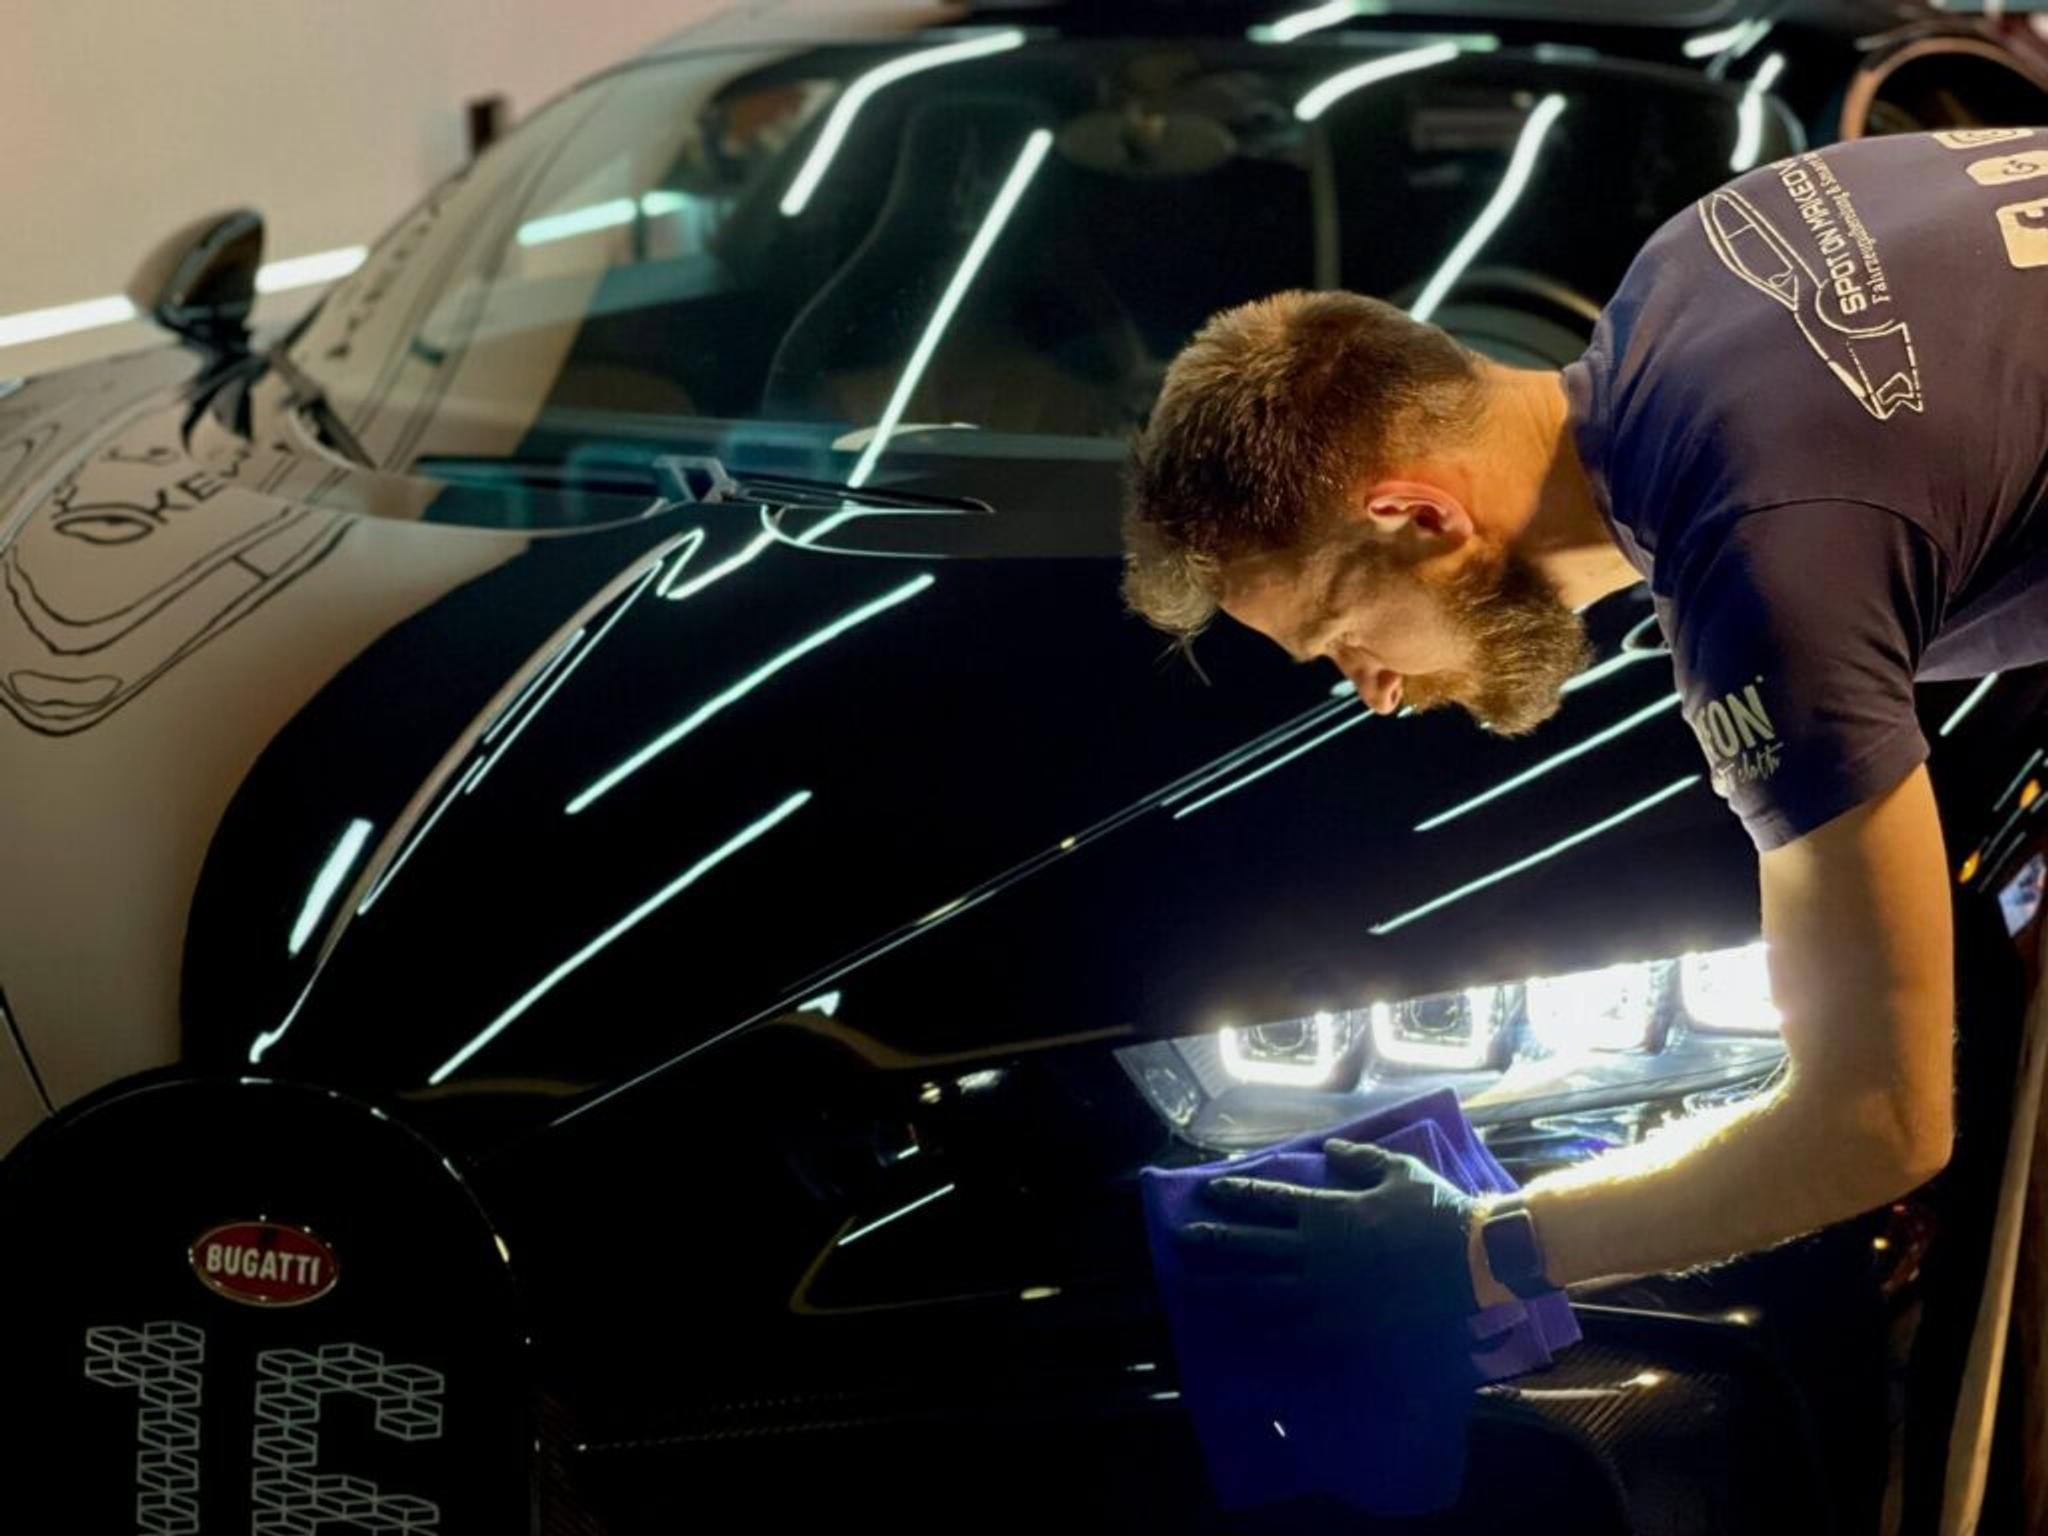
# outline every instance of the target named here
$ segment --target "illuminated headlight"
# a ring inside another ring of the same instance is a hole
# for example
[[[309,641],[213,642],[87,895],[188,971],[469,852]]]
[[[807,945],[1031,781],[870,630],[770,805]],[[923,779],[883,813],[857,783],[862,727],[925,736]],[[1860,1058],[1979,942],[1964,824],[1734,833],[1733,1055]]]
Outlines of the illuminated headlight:
[[[1229,1074],[1241,1082],[1312,1088],[1326,1087],[1358,1034],[1358,1015],[1349,1011],[1341,1013],[1320,1012],[1306,1019],[1248,1027],[1225,1026],[1219,1033],[1222,1065]]]
[[[1369,1011],[1375,1053],[1380,1062],[1394,1066],[1459,1071],[1479,1071],[1494,1062],[1498,1043],[1512,1007],[1511,988],[1486,985],[1397,1003],[1374,1003]]]
[[[1772,998],[1764,943],[1758,942],[1746,946],[1683,956],[1679,964],[1681,997],[1694,1026],[1704,1030],[1769,1034],[1780,1029],[1781,1017]]]
[[[1659,966],[1655,963],[1623,963],[1592,971],[1530,980],[1527,984],[1527,1015],[1530,1032],[1552,1051],[1625,1051],[1646,1049],[1652,1044],[1660,1004]]]

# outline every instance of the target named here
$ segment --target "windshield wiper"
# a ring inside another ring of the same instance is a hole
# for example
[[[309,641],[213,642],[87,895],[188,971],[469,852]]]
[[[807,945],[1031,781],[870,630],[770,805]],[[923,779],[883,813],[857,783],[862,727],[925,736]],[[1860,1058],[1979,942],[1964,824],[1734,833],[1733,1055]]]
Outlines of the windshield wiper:
[[[790,509],[836,511],[848,508],[883,510],[938,511],[989,514],[995,509],[979,498],[930,494],[848,484],[775,473],[730,473],[718,459],[704,456],[662,455],[652,461],[653,468],[678,501],[688,504],[712,504],[729,501],[762,503]]]
[[[376,467],[366,450],[327,400],[324,389],[291,362],[281,344],[270,352],[266,361],[287,386],[287,407],[301,409],[311,417],[320,440],[360,466],[372,469]]]

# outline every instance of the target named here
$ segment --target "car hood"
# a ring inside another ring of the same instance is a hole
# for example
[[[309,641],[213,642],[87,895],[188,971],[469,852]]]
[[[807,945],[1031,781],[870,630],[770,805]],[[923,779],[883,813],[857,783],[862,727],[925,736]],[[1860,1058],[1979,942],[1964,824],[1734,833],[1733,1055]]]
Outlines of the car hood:
[[[494,1133],[631,1081],[745,1028],[791,1019],[851,1033],[894,1059],[968,1059],[1076,1037],[1174,1034],[1443,986],[1745,938],[1753,925],[1753,868],[1741,833],[1706,792],[1641,597],[1614,598],[1590,615],[1605,660],[1547,730],[1517,742],[1486,737],[1459,714],[1385,721],[1234,626],[1203,638],[1197,672],[1119,607],[1114,503],[1096,498],[1041,534],[994,517],[875,516],[825,536],[751,503],[649,507],[621,498],[618,520],[551,536],[489,529],[469,486],[462,526],[436,521],[437,482],[358,472],[282,441],[257,449],[206,422],[182,434],[190,394],[175,356],[154,355],[7,401],[0,450],[18,455],[1,563],[12,595],[1,657],[8,855],[0,985],[58,1103],[132,1070],[171,1063],[347,1082],[428,1105],[492,1100]]]

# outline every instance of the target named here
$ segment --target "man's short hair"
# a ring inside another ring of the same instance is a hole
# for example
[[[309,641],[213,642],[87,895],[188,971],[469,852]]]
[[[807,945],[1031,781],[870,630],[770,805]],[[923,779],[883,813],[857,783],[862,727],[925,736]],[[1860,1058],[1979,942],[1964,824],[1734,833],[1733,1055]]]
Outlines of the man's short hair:
[[[1427,443],[1441,444],[1465,435],[1479,414],[1480,382],[1477,357],[1442,331],[1383,301],[1343,291],[1288,291],[1215,314],[1174,361],[1133,455],[1124,525],[1126,606],[1186,643],[1214,617],[1220,569],[1242,555],[1299,548],[1351,487]]]

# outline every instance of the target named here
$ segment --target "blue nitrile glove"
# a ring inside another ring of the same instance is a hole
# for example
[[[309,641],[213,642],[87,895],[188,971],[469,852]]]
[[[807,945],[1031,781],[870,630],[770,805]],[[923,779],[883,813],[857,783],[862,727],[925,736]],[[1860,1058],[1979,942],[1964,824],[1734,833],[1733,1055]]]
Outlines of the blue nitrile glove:
[[[1373,1329],[1478,1312],[1467,1254],[1468,1230],[1475,1202],[1416,1157],[1332,1138],[1324,1147],[1327,1167],[1344,1188],[1315,1189],[1263,1179],[1221,1174],[1202,1187],[1202,1198],[1231,1220],[1189,1223],[1176,1235],[1189,1262],[1220,1281],[1244,1285],[1264,1304],[1347,1314]]]

